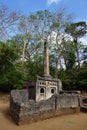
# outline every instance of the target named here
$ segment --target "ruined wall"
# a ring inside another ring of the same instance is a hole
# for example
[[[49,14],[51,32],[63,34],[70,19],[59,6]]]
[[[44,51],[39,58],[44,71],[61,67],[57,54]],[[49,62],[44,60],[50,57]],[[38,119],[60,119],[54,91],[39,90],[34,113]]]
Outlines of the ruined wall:
[[[17,91],[13,90],[11,93],[10,100],[10,112],[12,117],[17,124],[21,124],[28,123],[35,121],[41,120],[56,116],[64,114],[67,114],[77,112],[75,111],[79,110],[79,95],[77,94],[61,94],[52,96],[51,98],[47,100],[43,100],[39,102],[35,102],[34,100],[28,100],[28,91],[26,90],[21,90]]]
[[[80,110],[83,112],[87,112],[87,97],[81,97],[80,100]]]

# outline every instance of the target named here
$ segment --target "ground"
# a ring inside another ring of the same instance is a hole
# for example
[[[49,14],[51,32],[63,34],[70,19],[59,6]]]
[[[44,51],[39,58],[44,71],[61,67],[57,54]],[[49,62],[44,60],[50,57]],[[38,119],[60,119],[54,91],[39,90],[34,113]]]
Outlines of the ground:
[[[9,115],[9,95],[7,94],[0,94],[0,130],[87,130],[87,114],[85,113],[81,113],[81,112],[77,114],[73,114],[57,117],[56,117],[42,121],[40,121],[36,123],[29,124],[20,126],[18,126],[14,123]]]

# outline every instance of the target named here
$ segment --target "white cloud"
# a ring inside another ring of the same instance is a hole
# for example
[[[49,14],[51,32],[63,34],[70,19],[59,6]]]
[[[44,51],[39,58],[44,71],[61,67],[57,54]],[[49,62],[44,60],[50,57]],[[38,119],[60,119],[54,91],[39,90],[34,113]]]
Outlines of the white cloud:
[[[47,0],[47,4],[50,5],[53,3],[57,3],[62,0]]]

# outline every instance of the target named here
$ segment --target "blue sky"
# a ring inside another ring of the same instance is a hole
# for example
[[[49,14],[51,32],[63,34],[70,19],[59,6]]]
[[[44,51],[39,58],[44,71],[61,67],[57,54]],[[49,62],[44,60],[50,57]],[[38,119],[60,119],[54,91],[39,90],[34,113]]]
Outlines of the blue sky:
[[[67,13],[73,13],[75,16],[74,20],[75,22],[82,21],[87,21],[87,0],[0,0],[0,3],[2,3],[6,5],[6,7],[7,5],[9,9],[13,10],[22,11],[22,12],[24,15],[28,15],[29,13],[34,12],[40,10],[44,10],[48,9],[49,10],[54,11],[60,7],[65,7],[67,11]],[[86,46],[87,44],[87,35],[85,38],[84,36],[81,40]]]
[[[53,11],[59,7],[63,6],[64,7],[67,9],[67,12],[72,13],[75,15],[75,20],[78,21],[84,20],[87,21],[87,0],[0,0],[0,2],[4,3],[6,5],[12,10],[20,10],[26,15],[27,15],[31,12],[34,12],[38,10],[44,10],[46,9],[53,10]]]

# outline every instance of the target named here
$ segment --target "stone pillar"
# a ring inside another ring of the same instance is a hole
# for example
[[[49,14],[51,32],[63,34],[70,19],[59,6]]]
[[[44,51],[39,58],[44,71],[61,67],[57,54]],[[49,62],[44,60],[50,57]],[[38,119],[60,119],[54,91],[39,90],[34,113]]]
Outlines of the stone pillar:
[[[50,76],[49,73],[49,51],[48,47],[49,49],[47,39],[47,37],[44,41],[44,76],[50,77],[48,76]]]

